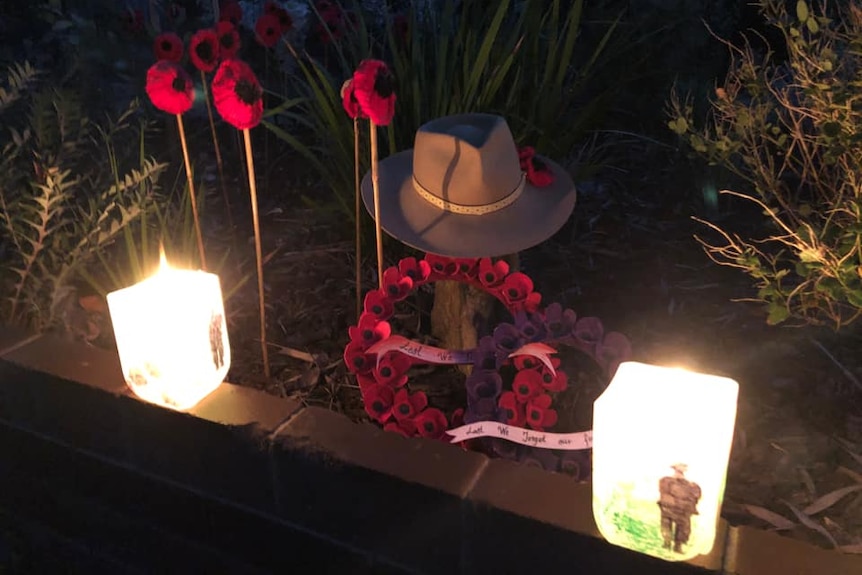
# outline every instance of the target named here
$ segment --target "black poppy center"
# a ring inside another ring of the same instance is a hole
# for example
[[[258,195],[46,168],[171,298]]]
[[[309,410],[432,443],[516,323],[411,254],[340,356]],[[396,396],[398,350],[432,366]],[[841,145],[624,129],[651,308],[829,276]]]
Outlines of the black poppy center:
[[[524,366],[527,368],[532,368],[534,365],[534,363],[532,359],[528,358],[524,360]]]
[[[365,362],[363,357],[362,356],[358,356],[353,359],[353,363],[355,367],[360,368],[364,365]]]
[[[232,34],[227,33],[221,36],[219,40],[221,46],[226,49],[231,50],[234,46],[234,39]]]
[[[375,412],[380,413],[382,413],[385,409],[383,402],[379,400],[375,400],[372,404],[372,408]]]
[[[410,411],[410,406],[407,404],[403,403],[399,405],[399,412],[404,415],[408,415]]]
[[[523,384],[519,386],[519,390],[520,394],[525,396],[528,395],[530,390],[528,386],[524,384]]]
[[[412,280],[416,280],[418,276],[418,274],[415,270],[411,269],[406,272],[407,277],[411,278]]]
[[[434,423],[429,421],[430,422],[426,422],[423,426],[424,430],[429,433],[433,433],[435,429],[435,425]]]
[[[511,288],[507,290],[508,295],[512,298],[516,298],[519,294],[518,290],[514,288]]]
[[[366,340],[372,339],[373,335],[373,331],[369,329],[363,330],[362,337],[362,338]]]
[[[507,418],[511,420],[515,418],[515,413],[513,409],[509,408],[506,410]]]
[[[380,369],[380,374],[384,377],[388,377],[391,375],[392,371],[390,367],[388,366],[384,366],[384,367]]]
[[[248,80],[243,79],[236,82],[235,91],[236,94],[242,102],[248,105],[253,105],[260,99],[261,95],[258,87]]]
[[[381,98],[388,98],[394,93],[394,77],[388,70],[380,70],[375,77],[374,90]]]
[[[372,312],[377,315],[381,314],[383,310],[382,306],[380,305],[376,305],[372,306]]]
[[[538,412],[540,411],[533,409],[535,410],[531,410],[530,416],[531,420],[536,421],[537,421],[541,420],[541,412]]]
[[[553,381],[553,377],[549,374],[547,373],[543,375],[543,382],[547,384],[552,382]]]
[[[205,62],[209,62],[214,59],[214,54],[213,45],[209,42],[201,42],[196,46],[195,51],[198,57]]]
[[[167,40],[163,40],[161,43],[161,47],[163,51],[168,52],[172,51],[173,46],[171,42]]]
[[[469,272],[470,267],[468,264],[464,263],[463,263],[460,265],[460,269],[461,273],[465,273]]]
[[[388,286],[388,292],[389,294],[394,296],[399,294],[399,290],[398,286],[393,284]]]
[[[486,282],[490,283],[494,281],[496,278],[496,277],[492,272],[491,274],[490,272],[485,274],[485,278]]]
[[[173,90],[177,92],[184,92],[186,88],[186,83],[184,78],[178,76],[178,77],[174,78],[171,85]]]
[[[444,267],[442,263],[435,263],[434,265],[434,269],[439,272],[442,272],[444,269]]]
[[[541,160],[538,158],[534,156],[532,159],[532,163],[535,170],[540,171],[545,171],[547,168],[546,164]]]

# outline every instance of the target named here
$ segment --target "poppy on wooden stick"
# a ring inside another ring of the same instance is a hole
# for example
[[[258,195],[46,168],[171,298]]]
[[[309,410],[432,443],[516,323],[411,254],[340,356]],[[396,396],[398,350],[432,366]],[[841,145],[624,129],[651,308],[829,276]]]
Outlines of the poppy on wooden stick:
[[[214,70],[218,64],[219,52],[219,43],[217,33],[212,29],[203,29],[198,31],[192,36],[189,46],[189,53],[191,61],[196,68],[203,72],[210,72]]]
[[[218,37],[219,45],[219,58],[226,59],[235,57],[241,46],[240,38],[235,26],[229,20],[222,20],[217,23],[215,31]]]

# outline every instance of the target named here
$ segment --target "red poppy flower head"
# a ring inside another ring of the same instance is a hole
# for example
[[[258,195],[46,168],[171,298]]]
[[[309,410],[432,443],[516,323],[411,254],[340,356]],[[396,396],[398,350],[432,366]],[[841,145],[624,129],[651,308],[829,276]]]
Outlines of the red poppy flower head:
[[[438,276],[446,277],[455,275],[458,271],[458,266],[455,259],[444,256],[429,253],[425,255],[425,260],[429,265],[432,273]]]
[[[380,320],[384,320],[390,317],[394,311],[392,303],[380,289],[368,291],[364,299],[364,311]]]
[[[542,376],[539,371],[531,369],[527,369],[517,373],[512,383],[512,387],[518,402],[525,403],[542,392]]]
[[[489,288],[498,286],[502,284],[503,280],[509,272],[509,266],[507,262],[503,260],[499,260],[494,262],[489,258],[483,258],[479,260],[478,273],[478,278],[482,285]]]
[[[183,52],[183,43],[177,34],[168,31],[157,36],[153,45],[154,53],[157,60],[167,60],[177,62],[181,60]]]
[[[358,102],[355,97],[352,78],[345,81],[342,86],[340,94],[342,99],[342,103],[345,111],[351,119],[356,119],[362,115]]]
[[[375,356],[365,353],[365,347],[359,342],[351,342],[346,346],[343,358],[348,370],[352,373],[362,375],[370,374],[374,367]]]
[[[543,161],[536,156],[534,148],[528,146],[518,149],[521,170],[526,174],[526,178],[529,183],[537,187],[546,187],[552,184],[554,180],[554,174]]]
[[[289,12],[273,0],[268,0],[264,5],[264,14],[272,15],[278,19],[281,34],[285,34],[291,30],[293,26],[293,20]]]
[[[384,271],[382,288],[390,299],[394,301],[400,301],[406,298],[413,288],[413,280],[407,276],[403,276],[397,267],[393,266]]]
[[[410,394],[407,390],[402,388],[395,394],[393,410],[394,417],[398,420],[411,419],[418,413],[427,407],[428,402],[426,394],[420,391]]]
[[[514,272],[506,277],[502,289],[502,296],[506,304],[511,304],[524,301],[533,290],[533,283],[529,276],[520,272]]]
[[[228,22],[237,27],[242,19],[242,9],[239,3],[235,0],[228,0],[221,3],[219,13],[219,20]]]
[[[216,25],[216,33],[218,37],[219,47],[219,57],[223,59],[233,58],[239,51],[241,44],[239,34],[234,24],[227,20],[221,20]]]
[[[160,60],[151,66],[147,72],[146,91],[154,106],[163,111],[172,114],[182,114],[191,108],[194,97],[193,85],[190,77],[180,65],[170,60]]]
[[[348,328],[348,333],[352,342],[360,343],[364,346],[363,349],[367,349],[377,342],[388,338],[391,334],[391,327],[388,322],[380,320],[371,314],[362,314],[357,325]]]
[[[394,116],[396,96],[395,91],[395,79],[386,63],[380,60],[368,59],[361,62],[354,75],[354,88],[356,97],[362,111],[373,122],[377,125],[384,126],[389,124]]]
[[[526,409],[526,414],[527,424],[535,430],[543,430],[556,424],[558,417],[557,412],[550,408],[552,401],[550,396],[546,394],[542,394],[532,398],[527,402]]]
[[[424,260],[417,260],[412,257],[407,257],[399,261],[398,268],[402,275],[408,277],[413,280],[414,286],[419,285],[428,281],[431,271],[429,263]]]
[[[219,54],[219,43],[217,33],[212,29],[203,29],[196,32],[190,40],[189,51],[190,58],[194,66],[199,70],[206,72],[210,72],[214,70],[218,62]]]
[[[278,41],[281,36],[281,29],[278,18],[273,14],[263,13],[258,19],[255,26],[256,37],[259,43],[268,48],[272,48]]]
[[[501,394],[498,404],[501,409],[501,415],[504,421],[510,425],[522,427],[526,419],[524,405],[518,401],[514,393],[510,391],[508,391]]]
[[[215,106],[223,119],[238,129],[249,129],[255,127],[261,120],[263,113],[262,89],[254,73],[247,64],[237,59],[229,59],[223,61],[220,65],[213,80],[212,89]]]
[[[364,389],[362,393],[364,401],[366,413],[371,417],[380,423],[384,423],[391,418],[395,394],[392,388],[388,386],[380,384],[375,384]]]
[[[439,439],[443,439],[449,422],[443,412],[435,408],[427,408],[416,415],[413,420],[416,425],[418,434],[426,438]]]
[[[407,382],[408,378],[406,374],[413,362],[410,357],[397,351],[390,351],[380,358],[377,367],[374,369],[373,374],[377,382],[395,388],[403,387]]]

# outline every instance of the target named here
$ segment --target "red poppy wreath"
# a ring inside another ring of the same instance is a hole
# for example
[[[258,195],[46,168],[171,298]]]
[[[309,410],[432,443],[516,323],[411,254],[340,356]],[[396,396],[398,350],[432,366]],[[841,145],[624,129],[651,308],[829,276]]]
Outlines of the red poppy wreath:
[[[557,351],[552,345],[563,344],[579,350],[594,360],[610,379],[619,364],[630,356],[631,348],[626,336],[616,332],[605,333],[601,321],[594,317],[578,318],[573,310],[565,309],[557,302],[541,309],[541,295],[533,290],[533,281],[522,272],[511,272],[504,260],[478,259],[456,259],[428,254],[423,259],[407,258],[384,271],[382,287],[366,293],[363,312],[356,325],[349,328],[350,341],[343,352],[347,370],[356,375],[367,414],[386,429],[409,437],[419,436],[446,441],[453,439],[445,432],[454,427],[482,421],[492,421],[541,432],[555,426],[559,415],[553,408],[554,396],[568,388],[569,381],[559,359],[549,356]],[[441,280],[451,280],[469,284],[490,294],[502,302],[513,317],[513,323],[501,323],[472,350],[448,351],[430,347],[393,334],[390,323],[396,303],[402,301],[419,286]],[[427,396],[419,391],[410,393],[408,371],[413,365],[469,363],[474,367],[465,381],[468,404],[447,416],[439,409],[429,405]],[[464,446],[494,452],[499,456],[577,475],[590,469],[584,451],[567,451],[561,454],[490,437]]]

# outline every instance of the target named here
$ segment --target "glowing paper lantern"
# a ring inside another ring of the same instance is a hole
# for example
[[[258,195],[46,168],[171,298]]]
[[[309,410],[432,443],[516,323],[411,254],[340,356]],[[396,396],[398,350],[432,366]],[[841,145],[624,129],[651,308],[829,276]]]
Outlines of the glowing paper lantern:
[[[121,365],[127,384],[136,395],[150,402],[180,410],[189,409],[218,387],[227,374],[230,364],[230,352],[221,290],[218,276],[206,272],[169,268],[162,253],[160,268],[155,275],[132,286],[108,294],[107,301],[115,335]]]
[[[686,560],[711,551],[715,540],[735,422],[738,385],[733,379],[626,361],[621,364],[609,386],[594,403],[593,440],[593,513],[600,532],[610,543],[669,560]]]

